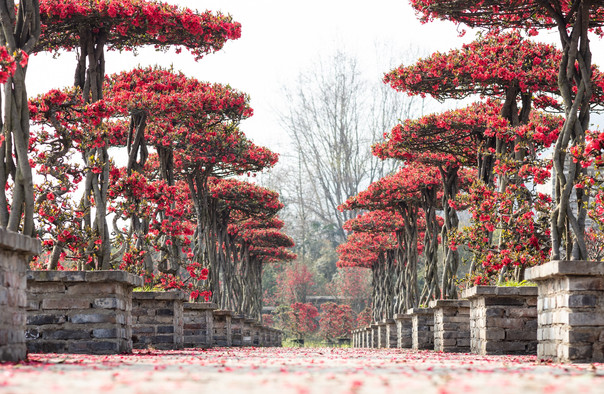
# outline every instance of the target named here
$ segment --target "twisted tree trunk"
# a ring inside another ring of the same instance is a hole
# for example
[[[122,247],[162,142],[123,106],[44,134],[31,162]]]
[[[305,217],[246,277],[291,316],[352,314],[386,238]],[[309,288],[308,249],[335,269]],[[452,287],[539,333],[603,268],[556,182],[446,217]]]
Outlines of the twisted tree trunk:
[[[29,117],[28,100],[25,81],[26,73],[26,68],[17,63],[15,72],[4,85],[3,119],[0,123],[3,129],[4,139],[0,148],[0,182],[2,182],[0,194],[0,226],[15,232],[20,232],[28,236],[34,236],[34,196],[32,172],[28,157],[29,139]],[[10,54],[17,54],[22,51],[29,55],[40,37],[40,15],[39,4],[37,0],[20,0],[16,14],[14,2],[10,0],[0,1],[0,38]],[[7,201],[6,188],[10,176],[13,180],[12,202]]]

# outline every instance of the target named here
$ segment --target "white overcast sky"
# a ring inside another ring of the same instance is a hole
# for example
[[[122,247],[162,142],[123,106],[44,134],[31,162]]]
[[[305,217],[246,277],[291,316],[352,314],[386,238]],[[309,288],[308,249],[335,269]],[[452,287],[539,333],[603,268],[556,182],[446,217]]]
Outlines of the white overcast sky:
[[[343,0],[307,0],[303,1],[251,0],[218,0],[196,1],[171,0],[167,2],[201,10],[207,9],[230,14],[242,25],[242,38],[228,42],[221,52],[208,55],[196,63],[185,50],[180,55],[157,53],[151,50],[142,50],[137,58],[128,53],[108,53],[106,65],[107,74],[131,69],[138,65],[154,65],[171,66],[199,80],[227,84],[250,95],[255,114],[252,118],[243,122],[242,129],[255,142],[283,154],[285,132],[278,123],[275,108],[282,106],[282,86],[293,83],[300,71],[308,68],[321,55],[329,55],[337,44],[353,54],[368,65],[375,64],[375,46],[389,46],[400,55],[401,63],[405,58],[405,51],[411,44],[427,55],[435,50],[443,51],[460,46],[474,38],[472,32],[460,38],[456,26],[451,23],[435,22],[424,25],[419,23],[407,0],[374,0],[370,2]],[[31,57],[27,83],[30,96],[53,89],[72,85],[75,66],[75,54],[67,53],[56,59],[46,55]],[[367,78],[380,79],[388,69],[378,70],[367,66]],[[604,47],[599,42],[593,42],[595,62]],[[538,35],[539,39],[556,42],[556,35]]]

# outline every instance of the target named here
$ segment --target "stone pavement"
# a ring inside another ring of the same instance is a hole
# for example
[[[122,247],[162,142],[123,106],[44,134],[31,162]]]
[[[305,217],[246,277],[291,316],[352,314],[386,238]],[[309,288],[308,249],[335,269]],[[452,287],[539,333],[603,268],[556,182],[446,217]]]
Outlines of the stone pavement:
[[[51,354],[30,354],[28,363],[0,365],[0,393],[229,393],[261,393],[265,394],[348,393],[356,394],[367,393],[486,393],[490,394],[529,393],[604,393],[604,364],[584,364],[578,365],[541,363],[533,356],[482,356],[396,349],[280,348],[214,348],[209,350],[191,349],[180,351],[138,351],[132,355],[102,356]]]

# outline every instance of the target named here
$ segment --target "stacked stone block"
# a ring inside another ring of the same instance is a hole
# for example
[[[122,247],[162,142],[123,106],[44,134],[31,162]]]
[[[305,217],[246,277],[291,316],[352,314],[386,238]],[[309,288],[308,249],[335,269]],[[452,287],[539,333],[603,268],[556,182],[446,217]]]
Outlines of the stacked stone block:
[[[24,359],[27,353],[25,336],[27,312],[26,279],[26,271],[32,256],[40,254],[41,248],[38,240],[2,229],[0,229],[0,361],[19,361]]]
[[[226,310],[213,310],[213,320],[214,318],[213,326],[214,330],[213,343],[214,346],[224,347],[228,347],[232,346],[231,317],[232,319],[233,312]]]
[[[213,315],[213,311],[218,308],[216,304],[212,303],[187,303],[183,303],[183,346],[186,348],[209,348],[213,346],[214,329],[213,324],[214,320]]]
[[[243,327],[245,319],[245,316],[240,315],[236,315],[231,317],[231,323],[232,346],[237,347],[243,346]]]
[[[372,323],[370,326],[371,332],[370,347],[373,348],[378,348],[379,346],[379,330],[378,332],[379,327],[378,323]]]
[[[252,326],[255,322],[255,320],[246,318],[244,322],[242,330],[243,330],[242,335],[242,346],[253,346],[253,333]]]
[[[434,313],[432,309],[426,308],[411,308],[407,313],[411,316],[412,322],[412,350],[434,350]]]
[[[386,348],[396,348],[397,346],[397,331],[396,322],[392,319],[388,319],[383,321],[386,325]]]
[[[396,348],[412,348],[413,342],[412,337],[413,327],[412,316],[408,314],[397,314],[393,317],[395,318],[397,339]]]
[[[537,353],[538,357],[559,362],[604,362],[604,263],[585,261],[552,261],[546,264],[528,269],[525,275],[526,279],[537,282],[538,286],[538,327],[537,336],[538,340]]]
[[[128,353],[132,351],[132,289],[143,284],[142,278],[122,271],[29,271],[27,278],[28,311],[26,336],[28,351],[33,352],[104,354]]]
[[[177,291],[162,292],[133,292],[132,299],[132,323],[133,321],[132,333],[133,347],[138,349],[151,348],[166,350],[183,348],[184,341],[183,334],[184,323],[183,308],[183,304],[188,298],[183,292]]]
[[[372,330],[371,326],[365,326],[364,330],[363,328],[365,335],[365,346],[363,347],[369,348],[371,347],[372,335],[371,336]]]
[[[252,340],[252,346],[259,347],[263,346],[262,339],[262,326],[259,322],[255,321],[251,324]]]
[[[278,347],[282,347],[282,340],[283,332],[279,330],[276,330],[276,341],[275,346]]]
[[[387,338],[387,325],[385,321],[383,321],[376,323],[377,325],[377,347],[380,348],[386,348]]]
[[[471,349],[472,353],[483,355],[498,354],[536,354],[537,348],[537,287],[513,287],[477,286],[466,290],[462,293],[463,297],[468,298],[471,303],[470,325],[471,333]]]
[[[434,311],[434,350],[445,352],[470,352],[470,302],[467,300],[434,300],[429,303],[430,308]]]

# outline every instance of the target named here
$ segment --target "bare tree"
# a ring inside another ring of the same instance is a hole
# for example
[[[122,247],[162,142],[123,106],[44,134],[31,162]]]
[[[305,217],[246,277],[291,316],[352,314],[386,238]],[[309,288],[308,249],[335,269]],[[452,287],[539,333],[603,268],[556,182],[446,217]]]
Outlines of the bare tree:
[[[315,66],[301,73],[295,85],[285,89],[285,98],[289,108],[281,116],[281,122],[291,139],[294,153],[291,158],[292,163],[292,183],[289,187],[292,207],[297,212],[303,213],[305,220],[311,218],[332,229],[335,244],[345,242],[345,234],[342,228],[343,223],[357,214],[353,211],[338,212],[337,206],[366,187],[372,182],[391,172],[397,165],[392,161],[382,161],[371,155],[371,144],[377,141],[401,119],[409,118],[414,112],[419,101],[399,94],[381,82],[381,75],[376,75],[370,79],[366,78],[358,59],[338,49],[332,56],[318,61]]]

